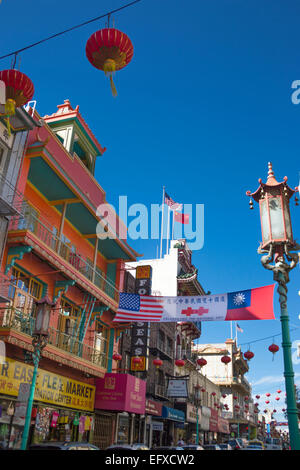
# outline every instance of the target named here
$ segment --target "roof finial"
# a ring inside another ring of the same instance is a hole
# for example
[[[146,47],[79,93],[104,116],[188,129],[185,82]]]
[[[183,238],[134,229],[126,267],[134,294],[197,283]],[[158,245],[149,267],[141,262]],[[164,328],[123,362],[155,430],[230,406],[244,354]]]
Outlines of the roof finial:
[[[267,184],[271,185],[275,185],[278,184],[274,175],[273,169],[272,167],[272,163],[270,162],[268,162],[268,173]]]
[[[268,179],[270,178],[274,178],[274,173],[272,167],[272,163],[270,162],[268,162]]]

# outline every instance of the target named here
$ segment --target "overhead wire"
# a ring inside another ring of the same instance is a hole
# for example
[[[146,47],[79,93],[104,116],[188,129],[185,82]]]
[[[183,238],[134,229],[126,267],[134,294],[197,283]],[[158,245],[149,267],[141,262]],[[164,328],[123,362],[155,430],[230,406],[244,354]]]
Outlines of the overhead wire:
[[[58,33],[56,33],[48,37],[17,50],[4,55],[0,56],[0,60],[8,57],[15,56],[19,53],[41,44],[52,39],[72,31],[79,28],[87,25],[91,23],[112,15],[133,5],[138,3],[143,0],[134,0],[134,1],[115,9],[105,13],[99,16],[86,21],[80,24],[74,26]]]

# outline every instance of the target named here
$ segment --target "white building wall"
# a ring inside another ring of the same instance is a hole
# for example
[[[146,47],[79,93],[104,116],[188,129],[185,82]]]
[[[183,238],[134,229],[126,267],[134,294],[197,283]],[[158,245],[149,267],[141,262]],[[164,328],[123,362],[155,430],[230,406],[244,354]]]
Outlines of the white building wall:
[[[178,249],[173,247],[178,242],[173,240],[171,243],[170,253],[165,255],[160,259],[152,259],[148,260],[144,259],[137,262],[126,263],[126,267],[129,268],[140,266],[150,265],[152,268],[152,295],[173,296],[177,296],[177,276],[179,272],[180,268],[178,261]],[[134,277],[136,272],[133,270],[129,272],[131,272]]]

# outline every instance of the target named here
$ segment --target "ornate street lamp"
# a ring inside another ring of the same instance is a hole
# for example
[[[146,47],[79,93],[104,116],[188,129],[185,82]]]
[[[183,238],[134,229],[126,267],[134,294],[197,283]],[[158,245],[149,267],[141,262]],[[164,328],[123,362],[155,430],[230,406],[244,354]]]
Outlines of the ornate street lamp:
[[[34,367],[27,408],[24,428],[22,437],[21,450],[26,450],[29,432],[35,389],[39,362],[42,350],[44,349],[48,342],[49,330],[50,317],[52,309],[56,303],[52,303],[46,295],[43,299],[35,302],[36,306],[36,317],[35,328],[32,337],[32,344],[34,349],[32,356]]]
[[[275,180],[271,162],[269,165],[268,178],[266,184],[259,179],[260,187],[253,193],[249,192],[245,193],[250,197],[250,208],[253,209],[253,203],[252,198],[259,203],[262,235],[262,242],[258,249],[258,253],[263,255],[261,259],[262,265],[267,269],[273,271],[274,280],[279,284],[278,290],[281,313],[280,317],[282,329],[282,343],[284,359],[284,371],[287,399],[287,412],[289,428],[290,440],[292,450],[300,450],[300,436],[298,426],[298,413],[295,396],[294,385],[294,376],[291,353],[291,345],[289,327],[289,319],[287,307],[287,289],[286,285],[289,281],[289,272],[297,265],[298,259],[298,255],[295,251],[300,250],[300,246],[293,240],[292,227],[289,206],[289,199],[297,192],[298,188],[294,190],[287,185],[287,177],[280,183]]]

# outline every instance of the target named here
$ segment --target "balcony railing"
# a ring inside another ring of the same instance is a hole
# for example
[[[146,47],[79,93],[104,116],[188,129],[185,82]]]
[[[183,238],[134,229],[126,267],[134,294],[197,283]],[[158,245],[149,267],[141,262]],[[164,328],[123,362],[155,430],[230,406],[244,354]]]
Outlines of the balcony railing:
[[[174,357],[174,353],[172,348],[168,346],[165,342],[156,338],[151,338],[150,343],[150,349],[156,349],[161,353],[162,359],[165,355],[167,357],[165,358],[173,359]]]
[[[165,385],[151,383],[147,383],[147,392],[157,397],[163,398],[166,400],[168,400],[169,399],[167,395],[167,390]]]
[[[16,216],[11,218],[9,230],[27,230],[31,232],[40,240],[67,262],[96,286],[117,302],[119,294],[113,283],[106,279],[99,269],[93,267],[88,260],[83,257],[78,251],[74,252],[70,246],[53,233],[53,229],[50,228],[31,212],[24,211],[24,217]]]
[[[20,215],[21,209],[23,204],[24,198],[23,194],[18,191],[13,183],[14,182],[9,181],[6,177],[0,174],[0,216],[11,216],[16,214]]]
[[[50,327],[49,332],[48,344],[52,345],[73,355],[93,363],[101,367],[106,368],[107,366],[107,356],[105,352],[101,352],[94,348],[78,340],[75,336],[66,334],[60,331]],[[24,313],[21,309],[17,309],[13,307],[0,309],[0,327],[5,328],[12,329],[26,334],[32,337],[35,325],[35,319],[33,315]]]

